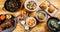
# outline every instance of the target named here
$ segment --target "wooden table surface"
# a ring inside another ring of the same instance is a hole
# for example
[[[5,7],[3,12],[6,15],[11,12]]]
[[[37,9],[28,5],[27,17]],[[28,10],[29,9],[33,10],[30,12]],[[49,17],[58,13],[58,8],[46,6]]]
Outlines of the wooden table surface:
[[[50,30],[48,28],[46,23],[40,23],[29,32],[50,32]],[[10,15],[10,13],[16,15],[14,16],[18,16],[20,13],[21,12],[17,12],[13,13],[2,10],[3,7],[6,0],[0,0],[0,14],[5,14],[9,13]],[[60,0],[49,0],[51,3],[59,9],[57,13],[56,12],[55,17],[59,18],[60,20]],[[13,32],[25,32],[24,28],[23,27],[20,23],[17,23],[17,25],[15,29],[14,28]],[[41,1],[42,0],[38,0],[39,4]],[[26,0],[22,1],[24,4],[25,1]],[[22,8],[20,11],[23,10]],[[46,0],[44,0],[44,1],[45,1]]]

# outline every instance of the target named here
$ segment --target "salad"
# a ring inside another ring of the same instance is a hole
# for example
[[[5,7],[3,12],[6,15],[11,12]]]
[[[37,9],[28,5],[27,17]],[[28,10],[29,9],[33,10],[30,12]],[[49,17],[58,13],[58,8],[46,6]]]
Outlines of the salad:
[[[31,10],[37,9],[36,8],[37,6],[35,2],[31,1],[29,3],[28,1],[27,8]]]
[[[47,20],[48,16],[47,16],[46,12],[42,11],[38,11],[36,15],[36,19],[39,21],[43,21]]]

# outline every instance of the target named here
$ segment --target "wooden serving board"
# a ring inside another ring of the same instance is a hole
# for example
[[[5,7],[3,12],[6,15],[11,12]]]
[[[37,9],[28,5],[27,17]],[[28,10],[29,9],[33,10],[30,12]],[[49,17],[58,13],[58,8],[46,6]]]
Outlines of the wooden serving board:
[[[44,23],[40,23],[29,32],[50,32],[50,31],[47,26],[46,22]],[[0,14],[13,14],[15,16],[19,16],[21,13],[22,10],[23,12],[25,8],[20,9],[18,12],[15,12],[13,13],[2,10],[2,9],[4,6],[4,4],[6,0],[0,0]],[[13,32],[26,32],[23,27],[20,23],[17,23],[17,25],[15,29],[14,28]],[[60,0],[50,0],[50,3],[51,1],[53,5],[55,5],[59,10],[60,8]],[[60,20],[60,9],[55,15],[55,17],[59,18]],[[41,0],[38,0],[39,4],[41,4]],[[23,5],[24,3],[24,2],[27,0],[22,0]],[[36,13],[34,12],[30,13],[32,14]],[[44,1],[45,1],[46,0],[44,0]]]

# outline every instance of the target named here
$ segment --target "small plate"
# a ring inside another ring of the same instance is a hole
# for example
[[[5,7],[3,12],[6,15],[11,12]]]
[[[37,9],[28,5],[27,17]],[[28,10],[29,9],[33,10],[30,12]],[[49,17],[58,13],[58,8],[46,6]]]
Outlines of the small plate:
[[[6,0],[6,1],[3,8],[5,8],[7,11],[12,12],[16,12],[20,7],[21,9],[22,4],[20,0]],[[18,5],[17,6],[17,4],[18,4]]]
[[[17,20],[21,25],[25,26],[25,19],[24,21],[23,17],[19,16],[18,18],[17,16]]]
[[[46,1],[43,1],[40,5],[39,7],[43,10],[46,10],[49,5],[50,4]]]
[[[56,9],[51,13],[48,12],[48,10],[49,6],[45,11],[51,16],[53,16],[57,13],[58,9],[54,8]]]

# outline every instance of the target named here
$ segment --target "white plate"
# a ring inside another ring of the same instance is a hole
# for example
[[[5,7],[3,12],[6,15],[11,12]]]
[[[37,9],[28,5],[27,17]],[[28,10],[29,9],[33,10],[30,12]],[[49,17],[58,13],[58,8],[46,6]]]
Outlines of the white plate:
[[[26,4],[24,5],[28,12],[29,11],[36,11],[38,9],[39,5],[37,1],[35,0],[28,0],[24,3]],[[37,6],[36,9],[32,10],[28,9],[27,7],[27,3],[30,2],[31,1],[35,2]]]
[[[52,16],[56,15],[54,14],[57,13],[58,10],[55,8],[55,11],[52,13],[48,12],[48,10],[49,6],[45,11],[51,16]]]
[[[33,26],[29,26],[29,27],[33,27],[37,24],[36,23],[36,19],[32,17],[28,17],[26,20],[27,27],[28,25],[29,24],[27,24],[29,20],[29,19],[33,19],[35,22],[35,24]]]
[[[56,10],[52,13],[49,13],[48,10],[49,7],[48,7],[44,10],[51,16],[53,16],[57,13],[58,9],[52,4],[48,1],[45,1],[49,4],[47,5],[52,5],[55,9]],[[40,3],[42,4],[44,2]],[[40,5],[40,6],[41,6],[41,5]]]

